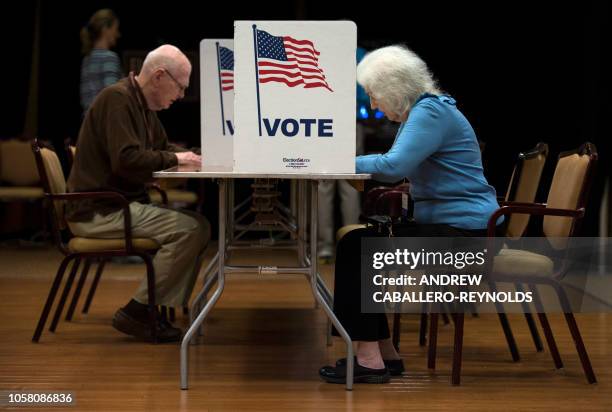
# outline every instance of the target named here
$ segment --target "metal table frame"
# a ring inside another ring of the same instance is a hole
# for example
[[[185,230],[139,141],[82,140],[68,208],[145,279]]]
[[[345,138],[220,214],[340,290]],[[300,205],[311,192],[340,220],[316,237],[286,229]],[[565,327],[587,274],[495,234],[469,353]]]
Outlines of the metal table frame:
[[[354,358],[352,340],[332,311],[333,296],[318,272],[317,257],[318,221],[318,180],[366,180],[372,176],[365,174],[334,174],[288,173],[266,174],[222,172],[203,172],[196,169],[175,168],[153,173],[155,178],[205,178],[218,179],[219,189],[219,229],[218,250],[205,271],[205,283],[192,304],[191,323],[181,342],[180,365],[181,389],[188,390],[188,364],[190,343],[196,338],[205,319],[223,293],[226,274],[237,273],[268,274],[296,274],[305,275],[309,281],[315,301],[322,307],[328,318],[336,328],[347,345],[347,369],[346,390],[352,390],[353,384]],[[297,183],[295,209],[297,214],[298,230],[297,241],[298,267],[258,266],[230,266],[226,264],[230,250],[234,248],[231,243],[233,234],[233,201],[234,197],[232,180],[242,178],[294,179]],[[217,288],[208,302],[206,296],[216,282]],[[306,236],[306,226],[310,217],[309,236]],[[207,303],[200,309],[202,301]],[[232,209],[228,215],[228,207]]]

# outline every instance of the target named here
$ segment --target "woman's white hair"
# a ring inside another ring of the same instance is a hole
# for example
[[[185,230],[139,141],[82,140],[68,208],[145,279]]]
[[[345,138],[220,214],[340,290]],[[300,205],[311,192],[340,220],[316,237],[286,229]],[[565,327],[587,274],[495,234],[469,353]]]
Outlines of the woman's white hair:
[[[377,49],[366,55],[357,67],[357,82],[366,89],[369,94],[396,114],[401,115],[410,110],[419,96],[424,93],[441,94],[432,75],[424,61],[415,53],[405,46],[395,45]]]

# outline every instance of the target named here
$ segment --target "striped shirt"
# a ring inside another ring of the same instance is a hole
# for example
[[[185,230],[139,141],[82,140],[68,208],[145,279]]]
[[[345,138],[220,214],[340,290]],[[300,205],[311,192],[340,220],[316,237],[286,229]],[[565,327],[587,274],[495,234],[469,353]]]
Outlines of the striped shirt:
[[[84,113],[89,108],[95,98],[102,89],[117,82],[122,76],[120,61],[118,56],[115,52],[105,49],[93,49],[83,60],[81,68],[80,87],[80,100]]]

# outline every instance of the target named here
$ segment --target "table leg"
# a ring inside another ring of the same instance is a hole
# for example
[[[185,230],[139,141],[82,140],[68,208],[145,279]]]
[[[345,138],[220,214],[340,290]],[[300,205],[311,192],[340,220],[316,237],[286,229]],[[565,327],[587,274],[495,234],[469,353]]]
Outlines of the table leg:
[[[198,315],[185,334],[181,343],[180,360],[180,367],[181,389],[185,390],[188,389],[188,354],[190,342],[196,333],[208,314],[223,292],[225,277],[224,269],[225,265],[225,240],[227,217],[227,206],[226,202],[227,198],[227,179],[220,179],[219,184],[219,226],[218,259],[218,286],[214,293],[203,309]]]
[[[323,281],[319,280],[318,272],[317,249],[318,227],[318,181],[312,179],[310,194],[310,207],[311,211],[310,222],[310,253],[311,257],[310,274],[310,281],[313,295],[324,310],[327,316],[332,322],[347,345],[346,390],[352,390],[353,385],[354,363],[354,358],[352,340],[335,315],[326,300],[319,291],[318,283]],[[304,201],[299,203],[306,203]]]

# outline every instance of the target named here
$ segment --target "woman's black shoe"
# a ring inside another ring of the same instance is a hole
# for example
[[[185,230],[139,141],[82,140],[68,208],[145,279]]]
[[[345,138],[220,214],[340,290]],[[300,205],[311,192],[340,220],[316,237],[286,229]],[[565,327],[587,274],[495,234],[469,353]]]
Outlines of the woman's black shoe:
[[[383,361],[391,376],[401,376],[405,369],[402,358],[395,360],[383,360]],[[341,358],[336,361],[336,366],[346,365],[346,358]],[[357,359],[355,356],[355,364],[357,363]]]
[[[355,362],[354,367],[354,372],[353,381],[356,383],[367,383],[380,384],[389,382],[390,376],[388,369],[386,367],[382,369],[373,369],[362,366]],[[342,384],[346,383],[346,364],[334,367],[330,366],[326,366],[320,369],[319,373],[322,379],[329,383],[335,383]]]

